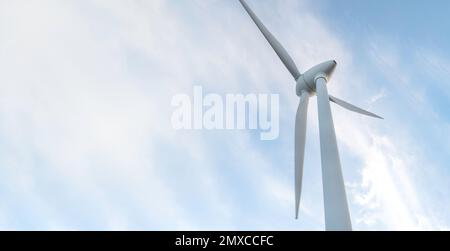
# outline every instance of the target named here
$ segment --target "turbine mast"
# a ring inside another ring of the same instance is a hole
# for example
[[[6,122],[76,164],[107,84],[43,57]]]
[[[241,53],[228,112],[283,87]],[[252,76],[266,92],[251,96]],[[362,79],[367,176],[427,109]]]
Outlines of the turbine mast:
[[[334,125],[331,111],[330,98],[327,88],[327,80],[325,76],[319,76],[316,80],[316,87],[318,102],[319,125],[321,153],[323,187],[326,230],[329,231],[352,231],[351,220],[347,200],[341,165],[336,137]]]

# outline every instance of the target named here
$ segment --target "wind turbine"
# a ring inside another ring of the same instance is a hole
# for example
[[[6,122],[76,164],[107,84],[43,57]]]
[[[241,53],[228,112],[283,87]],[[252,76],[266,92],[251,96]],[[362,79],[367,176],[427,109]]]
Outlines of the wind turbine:
[[[331,78],[337,65],[337,61],[333,60],[322,63],[301,74],[293,60],[281,44],[270,32],[247,4],[245,0],[239,0],[245,9],[276,53],[293,77],[296,82],[296,93],[300,98],[295,125],[295,191],[296,219],[298,219],[299,214],[302,186],[307,120],[307,115],[309,100],[311,96],[317,96],[318,106],[321,158],[326,230],[333,231],[351,231],[352,227],[345,189],[339,153],[331,110],[330,101],[343,107],[351,111],[376,118],[383,119],[379,116],[364,110],[328,94],[327,84]]]

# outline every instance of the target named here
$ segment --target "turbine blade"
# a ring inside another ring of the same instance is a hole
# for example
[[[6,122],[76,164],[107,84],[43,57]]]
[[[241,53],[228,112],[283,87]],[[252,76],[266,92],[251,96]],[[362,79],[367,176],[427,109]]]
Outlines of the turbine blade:
[[[323,188],[324,197],[325,217],[326,229],[330,231],[351,231],[352,229],[350,215],[348,207],[346,194],[338,148],[329,99],[330,99],[327,88],[325,78],[319,78],[316,82],[316,87],[318,102],[319,124],[322,170]]]
[[[309,94],[306,92],[302,92],[301,98],[299,106],[297,111],[295,127],[295,181],[296,215],[296,219],[298,219],[299,215],[301,194],[302,190],[302,185],[304,162],[304,158],[306,137],[307,121],[307,116],[309,100]]]
[[[283,63],[292,75],[296,81],[301,75],[295,63],[288,53],[278,40],[271,33],[251,9],[245,1],[246,0],[239,0],[247,12],[253,20],[257,26],[269,43]]]
[[[331,101],[339,105],[344,108],[357,113],[372,117],[380,119],[385,119],[375,114],[368,111],[362,109],[349,103],[339,99],[330,95],[330,101]]]

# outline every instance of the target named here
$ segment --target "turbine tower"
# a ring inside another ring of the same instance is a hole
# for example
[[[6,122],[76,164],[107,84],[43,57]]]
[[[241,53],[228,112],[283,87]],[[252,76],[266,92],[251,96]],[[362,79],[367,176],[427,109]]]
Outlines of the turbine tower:
[[[337,61],[333,60],[322,63],[301,74],[292,58],[277,39],[273,36],[247,4],[245,0],[239,0],[245,9],[276,53],[293,77],[296,82],[296,93],[300,98],[300,103],[297,112],[295,126],[295,193],[296,219],[298,219],[299,214],[303,175],[304,159],[306,136],[308,106],[310,97],[317,96],[319,124],[321,156],[325,217],[326,230],[333,231],[351,231],[352,227],[345,189],[339,153],[331,110],[330,101],[354,112],[381,119],[381,117],[370,112],[364,110],[328,94],[327,85],[333,74],[337,65]]]

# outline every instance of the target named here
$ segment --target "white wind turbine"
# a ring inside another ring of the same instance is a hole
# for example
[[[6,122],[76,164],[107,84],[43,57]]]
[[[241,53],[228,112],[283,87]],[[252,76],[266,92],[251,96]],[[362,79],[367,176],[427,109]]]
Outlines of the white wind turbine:
[[[287,68],[294,78],[296,82],[296,93],[301,98],[296,117],[295,132],[295,190],[296,212],[296,219],[298,219],[302,186],[307,120],[308,103],[311,96],[317,95],[318,105],[320,139],[323,187],[326,230],[337,231],[352,231],[350,214],[348,207],[342,171],[330,104],[330,101],[354,112],[373,117],[382,119],[381,117],[332,96],[328,94],[327,83],[331,78],[337,65],[337,61],[333,60],[322,63],[301,74],[294,62],[287,52],[280,43],[270,32],[259,19],[244,0],[239,0],[243,6],[283,63]]]

